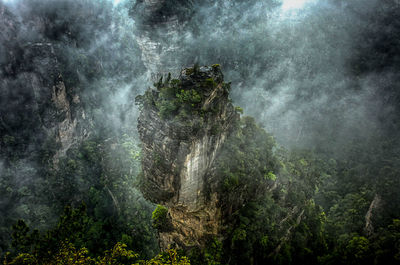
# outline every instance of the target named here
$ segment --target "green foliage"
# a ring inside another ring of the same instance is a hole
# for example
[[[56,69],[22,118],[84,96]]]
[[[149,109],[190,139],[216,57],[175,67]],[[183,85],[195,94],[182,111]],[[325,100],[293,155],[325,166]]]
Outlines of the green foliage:
[[[60,265],[81,264],[95,264],[95,260],[87,256],[88,252],[89,251],[85,248],[80,248],[82,249],[77,250],[74,245],[67,241],[62,243],[59,252],[55,255],[49,259],[48,264],[50,265],[55,264],[53,265],[59,264]]]
[[[99,253],[96,259],[94,253],[90,253],[87,247],[90,242],[92,234],[87,232],[94,227],[89,225],[91,221],[86,214],[86,207],[82,204],[79,208],[66,207],[63,214],[60,217],[58,224],[53,228],[44,233],[40,233],[36,230],[30,233],[29,228],[23,221],[19,221],[14,227],[13,240],[13,245],[18,254],[13,255],[10,253],[5,256],[4,265],[19,264],[47,264],[51,265],[66,264],[84,264],[103,265],[136,264],[160,264],[190,265],[189,261],[187,257],[179,255],[176,250],[169,249],[150,260],[139,260],[139,254],[127,248],[127,244],[118,241],[110,250],[106,250],[103,254]],[[165,219],[167,208],[159,206],[153,213],[155,222],[161,222],[164,217]],[[127,242],[132,240],[126,235],[121,238]],[[133,240],[141,240],[139,238]]]
[[[384,161],[378,159],[373,163],[363,159],[374,156],[381,157],[383,153],[363,154],[356,150],[351,159],[335,158],[307,151],[287,151],[277,146],[272,136],[256,125],[255,120],[245,116],[230,134],[216,160],[216,169],[221,179],[219,202],[224,214],[224,242],[210,241],[206,248],[190,254],[191,264],[225,264],[229,259],[231,264],[269,263],[278,264],[399,264],[400,227],[398,219],[398,152],[388,153]],[[155,256],[156,250],[155,229],[170,229],[166,208],[157,207],[153,213],[154,206],[144,201],[135,189],[140,168],[140,148],[132,135],[123,134],[118,137],[105,139],[99,136],[90,138],[79,146],[70,148],[66,157],[59,160],[58,170],[46,173],[48,190],[42,191],[51,198],[55,205],[75,205],[75,207],[66,207],[58,223],[45,233],[30,228],[31,222],[18,221],[14,226],[12,251],[6,258],[6,264],[51,264],[52,260],[71,259],[75,262],[98,262],[102,259],[112,259],[113,246],[121,241],[119,256],[132,257],[132,263],[147,264],[162,264],[175,256],[163,254],[156,259],[144,261],[137,258],[137,254],[126,249],[135,249],[145,257]],[[21,165],[13,162],[15,169],[4,172],[0,187],[2,193],[18,197],[31,196],[32,192],[27,186],[12,186],[13,172],[21,172]],[[185,109],[183,105],[198,101],[196,93],[190,90],[166,91],[165,95],[175,99],[180,105],[178,112],[179,117],[190,117],[192,105]],[[380,193],[385,203],[385,209],[374,214],[375,232],[370,236],[364,235],[365,215],[376,193]],[[16,208],[30,217],[34,211],[42,211],[40,207],[29,207],[23,204]],[[47,151],[43,152],[43,158],[51,156],[56,147],[49,142]],[[148,94],[147,104],[153,104],[155,94]],[[216,135],[220,129],[216,124],[212,129]],[[30,175],[33,170],[25,167],[25,174]],[[179,86],[177,80],[167,81]],[[82,206],[79,201],[85,201],[87,207]],[[369,181],[374,177],[376,182]]]
[[[149,260],[139,260],[139,254],[138,254],[131,250],[127,249],[127,245],[119,242],[115,244],[113,248],[104,252],[104,254],[95,258],[91,258],[87,249],[85,247],[78,249],[71,243],[66,241],[60,243],[60,248],[58,252],[51,255],[49,259],[44,262],[42,261],[40,256],[36,257],[28,253],[22,253],[10,260],[8,256],[5,257],[3,264],[6,265],[40,265],[44,264],[49,265],[122,265],[130,264],[139,265],[190,265],[189,259],[185,256],[179,255],[176,249],[169,249],[166,251]]]
[[[165,264],[176,265],[190,265],[190,262],[188,258],[184,256],[179,255],[177,251],[174,249],[168,249],[168,250],[158,255],[152,259],[148,261],[141,261],[140,264],[147,265],[161,265]]]
[[[221,67],[220,64],[213,64],[212,67],[214,70],[219,69]]]
[[[202,98],[200,94],[195,90],[194,89],[186,90],[181,89],[176,95],[178,102],[183,103],[181,104],[187,103],[191,104],[192,107],[194,107],[194,105],[200,103],[202,100]]]
[[[240,228],[236,228],[233,232],[232,240],[232,244],[235,245],[236,242],[239,241],[245,241],[246,239],[246,235],[247,237],[245,227],[238,227]]]
[[[157,108],[159,112],[160,117],[164,119],[169,119],[175,117],[187,118],[187,115],[183,115],[183,113],[190,115],[199,110],[200,103],[202,102],[202,97],[195,89],[183,87],[181,84],[180,80],[176,79],[168,80],[163,83],[161,78],[158,84],[154,84],[159,92],[158,96],[153,98],[153,103]]]
[[[204,81],[204,85],[206,88],[213,89],[217,86],[217,84],[214,80],[213,78],[209,78]]]
[[[171,117],[178,109],[178,107],[173,101],[164,99],[156,103],[157,109],[158,107],[160,117],[164,119],[167,119]]]
[[[301,264],[317,264],[317,256],[325,253],[327,246],[325,238],[325,227],[326,219],[322,210],[312,199],[320,182],[321,174],[325,169],[325,162],[308,152],[289,152],[277,147],[273,138],[255,123],[254,119],[247,117],[243,117],[235,129],[227,139],[216,161],[218,173],[222,179],[220,189],[220,204],[225,214],[226,226],[224,233],[226,237],[223,243],[223,262],[228,260],[233,264],[248,264],[255,263],[290,264],[294,262]]]
[[[243,114],[244,111],[243,108],[239,107],[241,106],[236,106],[235,109],[235,111],[241,114]]]
[[[17,251],[22,252],[27,252],[31,250],[31,243],[32,245],[34,239],[32,237],[29,233],[29,228],[23,220],[18,220],[16,224],[13,225],[13,231],[12,236],[13,240],[12,245]]]
[[[345,152],[347,156],[333,158],[319,150],[314,152],[297,150],[287,151],[277,146],[272,137],[256,124],[253,118],[244,117],[230,134],[216,160],[216,170],[221,180],[219,190],[219,203],[224,215],[224,241],[213,240],[191,257],[194,264],[400,264],[400,236],[399,157],[398,143],[390,137],[369,140],[369,148],[356,141],[347,145]],[[6,239],[10,234],[5,225],[16,220],[15,216],[24,216],[27,221],[18,220],[13,227],[11,252],[6,257],[4,264],[120,264],[128,263],[149,264],[188,264],[187,258],[179,256],[177,250],[169,250],[148,261],[140,260],[138,254],[128,249],[136,249],[146,258],[154,255],[156,247],[154,227],[160,230],[168,228],[168,209],[159,205],[151,215],[154,206],[143,199],[135,189],[140,168],[140,148],[133,134],[110,135],[102,132],[91,137],[78,146],[71,147],[65,157],[54,163],[54,155],[60,146],[53,140],[43,143],[36,161],[45,165],[37,169],[23,164],[22,153],[12,151],[21,145],[18,136],[6,134],[0,138],[1,147],[7,155],[6,166],[0,179],[0,194],[13,200],[7,207],[0,205],[5,217],[1,219],[1,250],[8,249]],[[180,81],[169,76],[154,83],[156,89],[136,98],[140,106],[150,105],[156,108],[163,119],[176,119],[191,127],[201,127],[202,121],[207,115],[206,110],[200,108],[202,101],[201,89],[213,89],[218,84],[211,78],[204,81],[201,87],[185,88]],[[365,233],[365,216],[376,193],[382,198],[383,203],[372,212],[372,221],[375,230],[370,236]],[[47,221],[46,214],[53,211],[60,213],[63,205],[75,205],[65,207],[58,223],[46,232],[31,228]],[[45,177],[33,185],[23,183],[16,185],[17,179],[29,179],[37,174],[36,170]],[[185,73],[191,75],[200,73],[197,65]],[[212,134],[218,134],[221,129],[218,123],[211,128]],[[154,154],[155,164],[163,163],[158,155]],[[229,92],[230,83],[222,83],[223,88]],[[241,107],[235,107],[236,112],[243,113]],[[79,61],[83,63],[88,59],[83,56]],[[39,201],[37,194],[43,194]]]
[[[223,179],[221,188],[222,196],[227,205],[233,206],[235,208],[244,203],[238,200],[251,198],[257,200],[258,196],[263,194],[269,183],[264,181],[265,177],[279,170],[279,164],[272,151],[275,145],[274,139],[262,129],[256,125],[254,119],[247,117],[243,117],[236,129],[226,141],[220,155],[216,161],[218,170]]]
[[[373,242],[372,248],[374,251],[375,260],[374,263],[377,264],[400,264],[400,219],[393,219],[391,224],[386,227],[380,228],[377,234],[377,236]]]
[[[89,239],[86,245],[91,253],[98,254],[105,250],[110,248],[124,237],[128,247],[138,249],[147,256],[151,256],[155,254],[156,245],[155,232],[151,224],[151,214],[153,205],[145,201],[136,188],[138,184],[137,176],[140,169],[140,149],[136,141],[129,134],[124,134],[119,138],[104,143],[99,139],[93,139],[79,148],[70,150],[68,161],[61,161],[61,167],[65,170],[56,179],[66,180],[62,187],[55,187],[56,192],[59,188],[63,190],[59,199],[63,203],[67,203],[70,198],[76,198],[78,193],[82,195],[76,199],[84,200],[88,207],[88,211],[91,221],[87,231]],[[75,165],[71,168],[71,160],[75,161]],[[81,190],[86,192],[83,194],[78,192]],[[70,179],[78,181],[71,183]],[[131,240],[133,237],[141,240]]]
[[[347,259],[350,260],[350,263],[362,264],[363,262],[365,265],[365,262],[369,256],[369,243],[368,239],[362,236],[354,236],[349,242],[346,248]]]
[[[276,179],[276,175],[272,172],[268,172],[265,176],[264,174],[264,178],[267,180],[270,180],[275,181]]]
[[[218,84],[213,78],[207,78],[201,83],[194,86],[184,84],[178,79],[171,79],[171,75],[169,73],[164,82],[163,77],[162,77],[154,84],[155,90],[147,90],[144,95],[136,96],[136,103],[140,108],[147,107],[153,107],[157,109],[158,113],[162,119],[175,119],[181,122],[189,122],[193,117],[204,118],[205,110],[201,109],[203,101],[203,92],[216,88]],[[185,69],[187,75],[197,75],[199,72],[199,66],[195,65],[194,67]],[[223,82],[222,86],[227,90],[229,90],[229,84]],[[218,67],[214,67],[214,69],[218,69]]]
[[[39,265],[38,261],[36,259],[33,255],[26,253],[22,253],[10,261],[8,261],[8,255],[6,255],[6,256],[3,263],[5,265]]]
[[[153,212],[152,215],[152,221],[153,227],[161,231],[166,229],[168,226],[168,209],[165,207],[161,205],[157,205],[157,206]]]
[[[211,265],[220,265],[224,263],[222,263],[223,247],[223,243],[219,240],[217,238],[213,238],[209,240],[208,240],[205,248],[201,248],[197,247],[191,249],[189,252],[188,256],[191,262],[191,264],[196,265],[204,265],[202,264]]]
[[[137,189],[138,182],[137,177],[140,171],[140,149],[137,142],[133,136],[126,133],[106,139],[98,135],[94,135],[80,145],[71,147],[65,156],[59,159],[55,169],[52,162],[42,173],[47,181],[37,182],[37,186],[28,182],[17,183],[13,187],[13,176],[25,177],[21,174],[21,169],[7,170],[0,180],[0,192],[6,196],[14,199],[15,209],[2,208],[5,219],[0,218],[0,251],[10,250],[13,254],[18,252],[25,253],[30,251],[39,252],[49,247],[53,254],[58,246],[55,242],[67,239],[80,249],[84,245],[89,251],[90,255],[97,255],[110,248],[117,242],[122,240],[130,248],[139,250],[146,257],[154,256],[157,251],[156,232],[151,223],[151,214],[154,206],[145,200]],[[27,166],[20,164],[29,180],[36,173]],[[11,238],[10,223],[14,222],[13,242],[11,246],[7,244]],[[42,231],[47,230],[52,232],[46,235],[28,227],[38,228]],[[54,213],[59,214],[63,213],[59,222],[53,217]],[[86,209],[80,208],[81,201],[85,201]],[[18,221],[15,216],[23,217],[26,221]],[[73,205],[64,208],[63,205]],[[54,225],[60,226],[55,230]],[[51,158],[51,149],[48,154]]]
[[[39,264],[51,261],[51,256],[60,251],[60,244],[65,241],[72,242],[77,245],[83,245],[89,239],[85,237],[85,232],[88,226],[89,219],[86,214],[86,206],[83,204],[77,208],[65,207],[64,212],[61,216],[57,224],[53,229],[49,230],[45,233],[41,233],[37,230],[30,231],[29,227],[20,219],[13,227],[13,240],[12,245],[17,252],[24,253],[29,253],[29,255],[20,255],[16,257],[16,260],[26,258],[30,255],[35,258],[35,259]]]
[[[107,251],[105,252],[104,257],[98,258],[99,261],[95,263],[97,264],[105,265],[124,264],[133,264],[139,257],[139,255],[131,250],[126,249],[127,247],[128,246],[119,242],[111,249],[113,250]]]

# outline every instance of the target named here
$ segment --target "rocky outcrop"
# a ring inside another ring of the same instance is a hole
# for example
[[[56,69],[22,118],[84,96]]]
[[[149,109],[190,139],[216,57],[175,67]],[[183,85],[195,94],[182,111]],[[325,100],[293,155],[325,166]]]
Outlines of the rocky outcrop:
[[[159,234],[160,244],[163,249],[175,244],[183,248],[194,246],[203,245],[209,236],[217,236],[221,227],[221,212],[218,206],[217,181],[212,172],[214,159],[232,128],[239,117],[229,99],[229,85],[223,82],[223,76],[218,65],[211,67],[189,68],[182,71],[179,80],[168,81],[167,84],[158,83],[158,89],[150,89],[140,100],[142,108],[138,121],[138,129],[142,145],[142,158],[143,180],[142,190],[146,198],[154,202],[167,206],[171,225]],[[164,116],[164,104],[174,102],[179,105],[171,108],[175,111],[168,116]],[[174,90],[172,97],[166,100],[165,95]]]
[[[53,161],[57,164],[58,159],[74,144],[88,136],[87,126],[91,123],[86,120],[86,116],[80,101],[80,95],[71,87],[66,87],[55,49],[54,44],[46,41],[38,41],[30,42],[23,38],[24,30],[17,18],[4,6],[0,6],[0,45],[7,45],[6,49],[1,49],[0,64],[0,135],[12,139],[15,145],[11,146],[0,140],[0,144],[5,152],[9,151],[18,154],[22,157],[33,157],[47,144],[51,142],[54,147]],[[7,152],[3,156],[8,157]]]
[[[374,229],[372,219],[374,218],[372,218],[376,210],[380,208],[378,207],[381,207],[382,201],[381,197],[379,194],[375,194],[374,198],[370,204],[369,208],[365,216],[365,224],[364,231],[366,235],[370,236],[374,233]]]

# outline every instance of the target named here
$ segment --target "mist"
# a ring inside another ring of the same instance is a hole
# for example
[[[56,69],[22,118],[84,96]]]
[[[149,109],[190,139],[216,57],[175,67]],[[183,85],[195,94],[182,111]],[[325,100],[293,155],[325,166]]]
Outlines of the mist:
[[[177,10],[184,10],[191,5],[194,11],[189,19],[180,15],[180,11],[167,17],[161,22],[154,22],[147,18],[137,17],[137,24],[146,26],[138,33],[139,43],[152,44],[158,49],[144,51],[149,69],[163,73],[178,71],[183,67],[198,63],[202,65],[221,64],[227,81],[232,81],[232,96],[235,103],[243,107],[246,115],[254,116],[266,129],[277,137],[279,143],[290,148],[321,148],[333,152],[340,153],[343,146],[351,140],[366,141],[378,136],[385,130],[381,117],[393,114],[393,106],[387,104],[381,94],[383,84],[390,86],[395,83],[393,68],[377,73],[373,71],[356,72],[360,64],[360,45],[364,50],[373,49],[371,42],[379,36],[367,36],[372,33],[379,35],[377,31],[382,24],[371,21],[375,11],[389,12],[388,8],[375,1],[353,1],[351,5],[338,1],[307,1],[293,5],[290,0],[282,3],[275,1],[235,1],[206,2],[202,4],[193,4],[188,1],[177,5]],[[393,30],[389,24],[387,30]],[[183,18],[185,22],[178,22]]]
[[[206,2],[197,4],[183,2],[177,5],[177,14],[166,14],[163,23],[140,17],[140,3],[129,1],[86,1],[82,2],[66,1],[9,1],[5,2],[22,23],[17,40],[22,43],[40,41],[53,37],[59,44],[57,54],[67,54],[64,64],[71,66],[78,63],[76,57],[80,52],[97,64],[94,77],[77,71],[80,88],[90,97],[96,97],[107,110],[103,114],[109,116],[110,128],[121,127],[125,123],[117,118],[123,111],[122,106],[129,106],[129,112],[134,115],[137,110],[130,101],[152,83],[151,75],[171,72],[177,75],[182,67],[197,63],[207,65],[218,63],[222,65],[227,80],[232,82],[232,95],[234,102],[244,108],[246,115],[254,116],[265,128],[276,136],[281,144],[288,147],[313,147],[334,141],[336,146],[351,140],[354,135],[367,138],[381,129],[376,113],[389,113],[391,107],[383,104],[379,95],[380,84],[393,83],[394,74],[389,70],[378,77],[374,72],[355,76],[354,69],[355,59],[366,30],[371,30],[368,17],[380,4],[373,0],[353,2],[352,9],[346,9],[346,5],[338,2],[317,1],[291,2],[238,1],[234,3],[230,1]],[[68,22],[77,34],[66,46],[62,39],[68,36],[42,36],[47,33],[40,28],[26,29],[35,14],[56,14],[62,9],[65,15],[55,20],[60,27]],[[181,16],[180,9],[193,10],[190,17]]]
[[[385,111],[377,94],[380,87],[376,83],[372,85],[371,80],[376,73],[356,76],[352,73],[354,55],[358,48],[356,42],[362,40],[362,33],[368,21],[362,21],[376,6],[375,1],[363,2],[356,4],[362,14],[354,13],[338,5],[324,1],[309,3],[298,9],[287,10],[272,4],[268,7],[260,2],[250,4],[246,1],[235,4],[227,1],[211,8],[205,7],[194,20],[198,31],[192,34],[186,34],[183,43],[198,57],[193,59],[205,64],[217,63],[221,61],[227,80],[232,81],[234,101],[245,109],[246,114],[254,117],[269,131],[273,133],[284,146],[312,148],[323,144],[325,149],[330,145],[339,146],[355,137],[370,137],[380,125],[374,114]]]
[[[231,82],[231,97],[234,104],[243,108],[245,115],[254,117],[259,125],[273,135],[279,145],[289,150],[309,150],[337,159],[356,158],[363,161],[381,161],[383,166],[389,164],[381,153],[395,154],[400,146],[398,139],[400,96],[398,90],[399,78],[400,6],[392,1],[362,0],[349,1],[335,0],[282,1],[274,0],[165,1],[125,0],[0,0],[0,181],[14,188],[0,191],[6,195],[0,199],[0,209],[9,214],[0,217],[0,225],[5,226],[21,218],[26,219],[31,226],[44,230],[54,224],[61,211],[61,203],[76,203],[87,196],[85,189],[90,187],[90,180],[74,178],[75,173],[83,176],[89,171],[107,179],[106,174],[91,164],[64,176],[79,193],[64,193],[60,185],[58,194],[51,194],[43,188],[55,178],[46,168],[60,172],[94,146],[106,154],[105,164],[113,162],[112,154],[117,153],[120,164],[111,167],[122,168],[129,185],[136,183],[140,170],[138,159],[140,148],[136,127],[139,110],[134,98],[141,94],[162,76],[170,73],[177,78],[183,68],[195,65],[221,65],[225,81]],[[98,186],[112,193],[121,192],[121,202],[132,198],[139,200],[141,209],[150,209],[155,206],[145,201],[135,186],[127,189],[120,182],[115,190],[102,179]],[[88,140],[105,139],[105,144],[89,145],[81,144]],[[114,196],[104,212],[116,213]],[[7,242],[11,232],[5,229],[2,233],[1,242]],[[60,204],[56,207],[48,206],[53,200]],[[0,243],[0,250],[6,249],[6,243]],[[153,248],[147,253],[155,254]]]

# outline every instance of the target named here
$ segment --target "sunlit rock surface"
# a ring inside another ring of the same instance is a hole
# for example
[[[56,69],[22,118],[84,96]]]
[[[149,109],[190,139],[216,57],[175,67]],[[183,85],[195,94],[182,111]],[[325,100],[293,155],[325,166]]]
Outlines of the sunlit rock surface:
[[[221,223],[221,216],[216,191],[217,184],[212,172],[214,160],[238,116],[228,97],[229,93],[218,65],[213,67],[201,67],[197,72],[190,68],[183,70],[179,79],[183,90],[194,89],[202,96],[202,100],[199,104],[203,114],[194,114],[185,120],[179,120],[175,117],[168,119],[163,119],[160,115],[156,104],[147,104],[142,110],[138,120],[138,128],[142,144],[143,156],[142,160],[143,176],[142,190],[146,198],[154,202],[167,206],[172,226],[169,230],[160,232],[160,245],[164,249],[171,245],[176,245],[183,247],[202,245],[209,236],[218,235]],[[207,80],[215,80],[213,85],[204,85]],[[158,97],[159,91],[150,90],[154,97]]]

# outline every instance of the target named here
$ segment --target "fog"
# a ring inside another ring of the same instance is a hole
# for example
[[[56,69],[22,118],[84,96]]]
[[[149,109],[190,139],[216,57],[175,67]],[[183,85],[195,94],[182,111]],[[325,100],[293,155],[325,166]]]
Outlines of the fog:
[[[381,125],[376,120],[376,113],[387,112],[377,95],[381,82],[392,83],[390,71],[378,77],[373,73],[358,75],[353,74],[355,60],[359,47],[359,42],[364,42],[363,35],[370,25],[368,16],[378,5],[376,1],[353,1],[351,8],[339,1],[244,1],[205,1],[202,5],[186,0],[175,4],[175,9],[170,12],[167,2],[150,8],[142,1],[24,1],[14,0],[4,2],[20,20],[19,42],[31,42],[42,41],[52,36],[43,36],[45,30],[35,20],[37,15],[46,16],[63,12],[62,16],[57,17],[53,24],[63,25],[67,22],[78,36],[68,40],[68,35],[56,36],[56,40],[58,56],[69,53],[65,60],[72,73],[77,63],[75,54],[86,54],[92,64],[100,64],[102,68],[92,80],[88,80],[87,73],[80,73],[78,86],[88,94],[100,98],[112,127],[122,126],[123,121],[117,121],[123,106],[129,105],[131,114],[138,110],[126,100],[132,100],[128,93],[139,94],[152,83],[151,77],[161,73],[173,72],[176,76],[181,68],[195,63],[204,64],[221,63],[227,81],[232,81],[232,95],[234,102],[245,108],[245,114],[256,117],[257,121],[276,136],[281,144],[290,147],[313,147],[328,142],[346,142],[356,135],[367,136]],[[56,32],[63,29],[54,26],[52,30]]]
[[[338,157],[347,156],[349,143],[357,142],[364,148],[373,146],[382,137],[398,134],[391,129],[397,123],[398,101],[397,92],[399,59],[396,52],[384,47],[382,42],[397,47],[399,37],[396,17],[400,7],[389,1],[363,0],[347,1],[336,0],[280,1],[243,0],[169,1],[89,0],[0,0],[0,134],[0,140],[11,134],[16,139],[18,146],[1,145],[0,170],[1,182],[13,174],[16,189],[25,186],[41,187],[43,179],[34,177],[40,175],[35,150],[44,145],[58,127],[55,121],[69,115],[77,121],[75,135],[89,135],[94,132],[105,135],[112,135],[130,132],[134,139],[138,112],[133,99],[144,92],[161,75],[170,72],[177,77],[182,68],[197,65],[221,64],[226,82],[232,82],[231,96],[235,105],[243,106],[245,115],[254,116],[257,122],[274,136],[279,144],[289,149],[307,148]],[[58,113],[46,105],[55,76],[60,76],[66,88],[72,114]],[[22,153],[13,167],[5,166],[16,151]],[[15,207],[15,216],[29,218],[28,210]],[[6,197],[0,204],[3,210],[13,206]],[[30,194],[17,204],[22,205],[31,199]],[[32,209],[41,204],[39,200],[32,204]],[[46,209],[34,216],[39,219],[36,215],[46,215]],[[0,219],[2,224],[10,221]]]
[[[145,35],[147,39],[142,45],[154,44],[157,48],[150,51],[144,51],[155,69],[161,72],[177,71],[183,66],[188,66],[195,63],[206,64],[221,63],[225,75],[225,79],[232,82],[232,96],[235,103],[243,107],[246,115],[254,116],[260,124],[275,135],[279,143],[290,148],[320,148],[340,153],[343,146],[352,141],[365,141],[380,134],[382,124],[378,121],[380,114],[387,115],[392,107],[384,104],[380,95],[383,83],[393,84],[391,69],[384,73],[367,72],[355,73],[360,59],[360,45],[373,41],[374,36],[366,37],[374,27],[374,22],[370,18],[379,5],[377,1],[354,1],[349,5],[342,1],[286,1],[282,3],[271,1],[220,1],[195,4],[187,0],[186,4],[178,4],[176,13],[158,22],[145,17],[142,22],[138,17],[138,24],[150,25],[138,33],[138,37]],[[189,4],[193,11],[189,19],[184,16],[184,23],[179,20],[179,8],[186,9]]]

